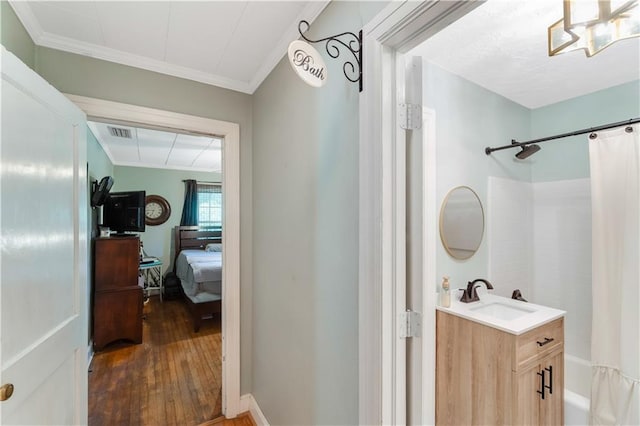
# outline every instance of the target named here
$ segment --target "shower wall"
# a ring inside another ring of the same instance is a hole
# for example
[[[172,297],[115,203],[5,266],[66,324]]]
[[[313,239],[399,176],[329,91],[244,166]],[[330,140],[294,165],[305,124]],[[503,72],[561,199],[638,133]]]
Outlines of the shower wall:
[[[501,178],[489,177],[488,218],[489,278],[497,288],[505,289],[495,293],[508,297],[513,288],[519,288],[528,301],[565,310],[565,352],[586,361],[590,360],[591,329],[591,203],[589,178],[530,183]]]
[[[533,207],[533,284],[531,294],[531,300],[536,303],[560,308],[566,311],[565,322],[565,353],[590,361],[591,325],[592,301],[591,296],[591,212],[590,179],[582,179],[532,183]]]
[[[534,236],[533,221],[533,188],[531,183],[504,178],[488,177],[488,184],[486,242],[489,251],[488,262],[488,279],[494,284],[494,294],[510,298],[513,290],[519,289],[527,300],[531,298],[533,283],[533,240]]]
[[[496,293],[510,298],[512,289],[518,288],[529,302],[565,310],[565,352],[582,359],[590,360],[591,325],[591,214],[590,179],[581,179],[531,183],[501,178],[489,177],[488,213],[489,278],[496,288]]]

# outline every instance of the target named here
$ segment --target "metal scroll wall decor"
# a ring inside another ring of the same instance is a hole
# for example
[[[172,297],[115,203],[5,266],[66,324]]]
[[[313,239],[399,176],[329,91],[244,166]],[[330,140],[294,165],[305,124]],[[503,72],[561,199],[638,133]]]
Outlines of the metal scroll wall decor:
[[[357,35],[351,32],[346,32],[316,40],[309,39],[303,33],[309,29],[310,25],[306,20],[301,20],[298,26],[299,33],[304,40],[310,43],[315,43],[326,42],[325,47],[328,54],[334,59],[339,57],[342,50],[348,51],[354,58],[346,61],[343,65],[343,72],[346,78],[350,81],[359,84],[359,92],[361,92],[363,80],[362,75],[362,29]]]

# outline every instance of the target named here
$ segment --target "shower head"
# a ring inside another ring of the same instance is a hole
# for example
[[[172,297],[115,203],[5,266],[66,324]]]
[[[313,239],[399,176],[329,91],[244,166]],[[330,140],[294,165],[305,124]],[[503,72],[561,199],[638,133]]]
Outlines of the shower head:
[[[519,152],[515,155],[517,158],[522,160],[527,158],[540,150],[540,148],[538,145],[532,144],[533,145],[521,146],[521,151]]]

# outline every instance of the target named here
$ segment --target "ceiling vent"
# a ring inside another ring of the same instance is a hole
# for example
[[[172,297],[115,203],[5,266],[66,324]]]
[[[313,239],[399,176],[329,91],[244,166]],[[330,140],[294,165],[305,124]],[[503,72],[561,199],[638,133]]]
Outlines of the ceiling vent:
[[[131,138],[131,133],[130,129],[107,126],[108,129],[111,136],[115,137],[132,139]]]

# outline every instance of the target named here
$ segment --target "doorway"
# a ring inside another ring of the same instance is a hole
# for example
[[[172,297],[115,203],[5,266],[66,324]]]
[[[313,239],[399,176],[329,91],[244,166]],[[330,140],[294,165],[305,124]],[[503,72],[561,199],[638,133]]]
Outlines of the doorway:
[[[111,122],[128,123],[145,127],[171,129],[178,131],[220,136],[223,141],[222,145],[224,178],[222,188],[225,198],[223,213],[225,231],[222,236],[222,246],[225,253],[222,265],[224,272],[222,283],[222,291],[225,295],[222,305],[222,412],[228,418],[234,418],[240,411],[240,289],[239,270],[240,259],[239,242],[239,128],[238,124],[114,102],[72,95],[65,95],[86,113],[88,119]]]
[[[364,88],[360,97],[360,168],[359,251],[360,255],[359,278],[359,351],[361,355],[359,387],[359,420],[361,424],[434,424],[435,417],[435,324],[430,320],[422,323],[423,336],[419,345],[408,345],[404,336],[407,282],[405,275],[396,273],[406,268],[405,207],[406,158],[402,158],[398,149],[407,134],[400,130],[400,104],[405,104],[405,53],[483,3],[478,1],[433,1],[416,3],[390,4],[363,28],[365,52],[363,67]],[[435,290],[433,258],[426,257],[421,273],[423,299],[417,302],[418,316],[435,304]],[[421,352],[420,371],[411,387],[407,386],[407,375],[416,374],[407,368],[406,350],[412,346]],[[435,207],[424,203],[433,203],[433,191],[426,187],[421,200],[427,222],[432,221]],[[433,251],[433,236],[426,237],[424,225],[422,235],[412,236],[425,254]],[[433,129],[423,132],[428,135]]]
[[[223,180],[221,139],[212,135],[198,135],[111,122],[90,121],[87,132],[89,180],[93,182],[110,175],[114,184],[104,205],[93,207],[90,232],[94,255],[93,310],[93,347],[96,351],[90,363],[89,386],[89,425],[112,423],[174,424],[179,423],[199,424],[222,415],[222,379],[221,278],[224,272],[221,265],[222,195],[221,187]],[[140,244],[140,271],[131,270],[131,280],[143,289],[142,319],[125,321],[116,329],[104,318],[119,309],[128,312],[122,298],[118,297],[119,304],[106,306],[104,301],[115,281],[109,281],[118,255],[104,249],[111,244],[119,244],[122,238],[98,236],[124,230],[118,205],[129,205],[120,201],[143,191],[145,196],[144,228],[133,227],[135,242]],[[175,229],[182,223],[187,183],[196,180],[197,197],[191,201],[196,202],[197,217],[188,218],[204,232],[198,235],[221,251],[194,250],[202,276],[189,275],[189,258],[181,249],[182,241]],[[123,336],[122,332],[133,324],[142,331],[138,345],[109,341]],[[117,390],[112,387],[113,381],[118,383]]]

